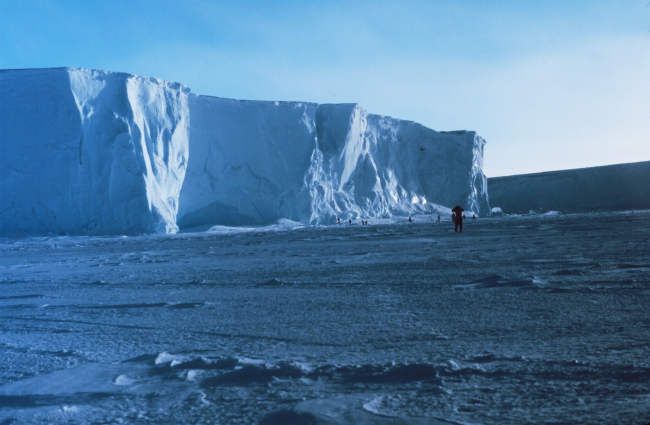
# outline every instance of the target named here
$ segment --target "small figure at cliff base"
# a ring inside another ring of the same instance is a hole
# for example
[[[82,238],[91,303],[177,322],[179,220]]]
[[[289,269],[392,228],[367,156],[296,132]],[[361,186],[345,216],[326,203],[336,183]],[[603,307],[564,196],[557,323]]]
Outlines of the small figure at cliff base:
[[[462,213],[464,209],[458,205],[452,209],[453,214],[452,215],[452,220],[454,221],[455,227],[454,231],[458,233],[458,229],[460,226],[460,231],[462,234],[463,217]]]

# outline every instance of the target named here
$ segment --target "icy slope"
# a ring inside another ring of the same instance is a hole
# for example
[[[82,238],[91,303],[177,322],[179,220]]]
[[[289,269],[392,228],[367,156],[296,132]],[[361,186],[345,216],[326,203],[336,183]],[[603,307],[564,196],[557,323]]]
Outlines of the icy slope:
[[[267,223],[283,218],[315,224],[336,222],[336,216],[345,219],[391,217],[416,213],[444,211],[458,203],[477,213],[485,213],[489,210],[482,166],[484,140],[472,132],[439,133],[417,123],[369,114],[356,104],[320,105],[307,103],[242,101],[190,95],[190,156],[186,178],[181,191],[178,226],[187,227],[216,224],[238,225]]]
[[[643,162],[532,174],[493,178],[489,178],[490,202],[493,206],[502,208],[505,213],[527,213],[532,210],[537,212],[550,211],[579,212],[586,211],[607,211],[641,209],[650,209],[650,161]]]
[[[184,174],[188,151],[188,89],[179,84],[133,75],[81,69],[45,69],[41,70],[6,70],[0,74],[0,234],[7,235],[58,233],[73,234],[126,234],[177,231],[175,220],[178,197]]]

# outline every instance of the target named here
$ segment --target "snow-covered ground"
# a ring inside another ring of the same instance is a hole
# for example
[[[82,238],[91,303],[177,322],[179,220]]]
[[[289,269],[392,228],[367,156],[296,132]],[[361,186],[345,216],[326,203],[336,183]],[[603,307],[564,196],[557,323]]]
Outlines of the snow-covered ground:
[[[55,237],[0,240],[0,423],[136,423],[365,423],[388,424],[475,423],[496,424],[545,423],[647,423],[650,419],[650,211],[569,215],[509,216],[466,221],[463,235],[454,233],[448,218],[440,224],[416,215],[414,223],[392,222],[317,227],[284,221],[268,228],[213,228],[210,232],[130,237]]]

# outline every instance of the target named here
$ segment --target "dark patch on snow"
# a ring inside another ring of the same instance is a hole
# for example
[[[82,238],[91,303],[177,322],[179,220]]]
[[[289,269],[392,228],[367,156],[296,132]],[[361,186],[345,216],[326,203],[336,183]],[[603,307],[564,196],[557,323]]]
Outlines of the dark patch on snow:
[[[4,408],[26,408],[37,407],[41,404],[36,403],[32,396],[22,396],[0,395],[0,405]]]
[[[524,357],[518,356],[509,357],[507,356],[500,356],[493,354],[486,354],[474,356],[469,358],[468,361],[474,363],[488,363],[504,361],[514,361],[518,362],[525,361]]]
[[[557,288],[552,288],[547,290],[546,292],[549,293],[573,293],[577,291],[575,290],[566,288],[562,288],[556,287]]]
[[[0,300],[11,299],[19,299],[36,298],[40,298],[45,296],[41,294],[28,294],[26,295],[6,296],[0,296]]]
[[[23,309],[38,308],[39,306],[40,305],[32,304],[12,304],[10,305],[4,305],[0,306],[0,309]]]
[[[201,388],[212,388],[222,386],[245,386],[268,383],[276,379],[292,379],[307,378],[313,380],[323,379],[337,381],[348,385],[361,384],[378,384],[399,385],[414,382],[419,382],[439,386],[443,384],[438,374],[439,367],[426,363],[404,364],[388,364],[382,365],[372,364],[339,366],[327,365],[308,371],[293,364],[283,362],[274,366],[246,364],[227,372],[204,379],[201,384]],[[234,368],[237,360],[229,359],[213,364],[198,359],[175,366],[175,368],[200,369]]]
[[[579,276],[583,276],[584,274],[582,271],[574,269],[563,269],[553,273],[553,275],[560,276],[569,276],[574,275]]]
[[[169,309],[185,309],[194,308],[205,304],[201,303],[178,303],[176,304],[168,304],[167,307]]]
[[[277,425],[281,424],[286,425],[315,425],[318,423],[316,417],[309,413],[303,412],[299,413],[291,410],[282,410],[280,411],[272,412],[267,414],[260,420],[259,425]]]
[[[94,305],[74,306],[75,308],[90,309],[121,309],[142,308],[146,308],[163,307],[167,305],[167,303],[134,303],[132,304],[126,304],[104,305]]]
[[[620,269],[631,269],[642,268],[646,268],[650,267],[649,265],[639,264],[622,264],[618,265],[619,270]]]
[[[263,287],[279,287],[292,285],[292,284],[276,278],[272,278],[272,279],[256,285],[254,286]]]

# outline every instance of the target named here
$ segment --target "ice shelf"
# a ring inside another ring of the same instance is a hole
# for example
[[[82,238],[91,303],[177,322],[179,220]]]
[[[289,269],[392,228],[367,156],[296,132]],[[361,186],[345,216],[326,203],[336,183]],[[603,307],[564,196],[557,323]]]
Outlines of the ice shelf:
[[[437,132],[417,123],[371,114],[356,104],[322,104],[295,102],[242,101],[193,94],[185,85],[129,74],[76,68],[0,70],[0,223],[0,235],[173,233],[183,226],[267,224],[283,218],[310,224],[327,224],[342,219],[385,218],[422,213],[445,213],[457,203],[478,214],[489,214],[486,179],[482,172],[484,140],[472,131]]]

